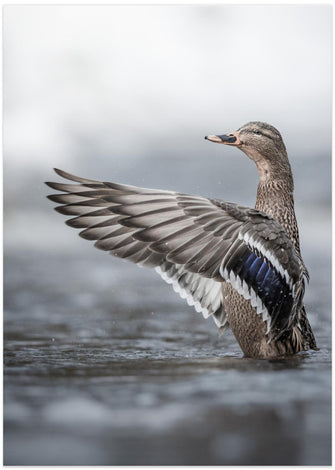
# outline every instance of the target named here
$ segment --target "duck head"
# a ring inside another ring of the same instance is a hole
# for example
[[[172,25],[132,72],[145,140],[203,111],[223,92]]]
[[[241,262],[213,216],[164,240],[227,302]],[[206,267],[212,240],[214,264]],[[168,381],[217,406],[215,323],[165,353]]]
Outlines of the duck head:
[[[213,142],[237,147],[245,153],[248,157],[254,161],[257,167],[261,181],[265,181],[269,179],[278,179],[287,178],[291,173],[291,169],[289,163],[285,146],[282,138],[278,130],[267,123],[254,121],[245,124],[236,131],[229,134],[217,135],[209,135],[204,138]]]

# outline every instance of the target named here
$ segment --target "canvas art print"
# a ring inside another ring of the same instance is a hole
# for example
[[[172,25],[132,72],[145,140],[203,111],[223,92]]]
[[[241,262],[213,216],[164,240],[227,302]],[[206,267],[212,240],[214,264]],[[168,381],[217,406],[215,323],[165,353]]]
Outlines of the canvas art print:
[[[331,45],[332,11],[330,5],[110,5],[7,5],[4,11],[4,464],[19,466],[180,466],[331,465]]]

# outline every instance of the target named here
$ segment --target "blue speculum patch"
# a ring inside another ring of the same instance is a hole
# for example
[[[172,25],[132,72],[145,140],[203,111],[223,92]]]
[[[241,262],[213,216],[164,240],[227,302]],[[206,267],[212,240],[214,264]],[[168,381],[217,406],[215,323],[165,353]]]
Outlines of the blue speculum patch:
[[[245,252],[236,259],[232,267],[233,272],[246,282],[248,286],[252,288],[263,303],[272,317],[280,315],[282,318],[286,318],[290,315],[293,303],[293,298],[289,286],[286,281],[268,261],[261,256],[259,256],[246,247]]]

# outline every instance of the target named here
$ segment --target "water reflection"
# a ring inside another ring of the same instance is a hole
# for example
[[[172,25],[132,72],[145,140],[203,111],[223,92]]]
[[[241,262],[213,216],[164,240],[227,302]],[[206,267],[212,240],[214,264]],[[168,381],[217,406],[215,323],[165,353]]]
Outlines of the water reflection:
[[[88,250],[83,271],[81,258],[76,255],[11,254],[5,258],[5,386],[4,394],[5,442],[5,463],[19,465],[315,465],[330,464],[330,343],[329,328],[324,328],[329,308],[329,299],[325,296],[317,301],[318,315],[307,305],[321,350],[304,352],[291,358],[266,360],[244,359],[231,333],[219,337],[214,324],[199,317],[151,273]],[[130,279],[132,296],[119,294]],[[71,283],[64,283],[63,268],[66,264]]]

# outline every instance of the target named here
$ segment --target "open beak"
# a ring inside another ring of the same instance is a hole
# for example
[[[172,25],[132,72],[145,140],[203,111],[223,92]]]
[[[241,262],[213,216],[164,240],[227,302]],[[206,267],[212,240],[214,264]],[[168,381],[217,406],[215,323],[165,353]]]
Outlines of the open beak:
[[[241,144],[239,137],[238,132],[233,132],[235,133],[220,135],[211,135],[205,136],[205,139],[209,140],[213,142],[229,145],[238,146]]]

